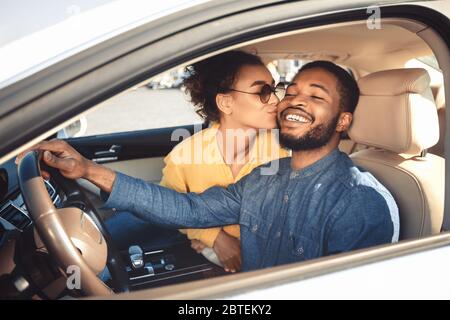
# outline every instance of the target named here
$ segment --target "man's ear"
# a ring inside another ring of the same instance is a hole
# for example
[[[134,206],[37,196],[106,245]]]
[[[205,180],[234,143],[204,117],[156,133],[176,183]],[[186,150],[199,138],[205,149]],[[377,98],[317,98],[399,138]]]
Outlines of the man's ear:
[[[347,112],[344,112],[340,114],[340,115],[336,129],[337,132],[344,132],[348,130],[352,122],[353,116],[351,113]]]
[[[216,103],[220,111],[226,115],[230,115],[232,112],[232,97],[229,95],[220,93],[216,95]]]

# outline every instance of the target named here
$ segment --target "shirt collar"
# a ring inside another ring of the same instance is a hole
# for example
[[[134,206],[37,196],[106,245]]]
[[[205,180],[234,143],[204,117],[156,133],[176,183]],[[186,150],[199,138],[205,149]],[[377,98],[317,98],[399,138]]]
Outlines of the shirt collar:
[[[319,172],[323,170],[329,166],[333,163],[337,161],[341,154],[338,148],[335,148],[334,150],[324,157],[320,159],[314,163],[302,169],[298,170],[293,170],[291,167],[291,158],[285,158],[286,160],[289,159],[289,161],[280,161],[280,164],[278,173],[279,175],[290,174],[292,178],[304,177],[312,175]]]

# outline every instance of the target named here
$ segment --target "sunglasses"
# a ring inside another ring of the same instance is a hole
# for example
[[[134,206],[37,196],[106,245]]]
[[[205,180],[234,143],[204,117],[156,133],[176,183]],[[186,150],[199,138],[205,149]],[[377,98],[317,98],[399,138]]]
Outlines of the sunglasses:
[[[276,84],[278,85],[274,87],[268,84],[264,84],[261,89],[260,92],[248,92],[230,88],[227,90],[231,91],[248,94],[257,95],[260,97],[260,101],[265,104],[269,101],[272,94],[272,93],[276,95],[279,100],[281,100],[285,97],[286,87],[285,83],[281,83]]]

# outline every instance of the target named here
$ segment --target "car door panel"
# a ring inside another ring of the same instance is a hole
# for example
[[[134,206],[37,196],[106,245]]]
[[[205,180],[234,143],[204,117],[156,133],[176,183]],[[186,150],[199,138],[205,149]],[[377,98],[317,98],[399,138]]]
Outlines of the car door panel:
[[[127,160],[141,159],[163,157],[169,153],[175,145],[180,142],[179,135],[175,132],[180,132],[187,135],[191,135],[207,126],[208,125],[191,125],[175,127],[153,129],[131,132],[125,132],[76,138],[72,138],[65,140],[76,149],[85,157],[96,162],[101,163],[121,162]]]
[[[158,183],[161,181],[162,175],[162,170],[164,167],[164,157],[158,157],[154,158],[150,158],[127,160],[115,162],[107,163],[104,165],[115,171],[123,173],[133,177],[139,178],[149,182]]]
[[[164,157],[171,151],[174,146],[180,142],[179,135],[174,133],[179,132],[189,136],[206,127],[207,123],[202,125],[191,125],[175,127],[145,130],[133,132],[126,132],[67,139],[66,141],[81,153],[85,157],[98,163],[103,164],[112,169],[126,174],[131,176],[140,178],[146,181],[158,183],[161,179],[164,165]]]

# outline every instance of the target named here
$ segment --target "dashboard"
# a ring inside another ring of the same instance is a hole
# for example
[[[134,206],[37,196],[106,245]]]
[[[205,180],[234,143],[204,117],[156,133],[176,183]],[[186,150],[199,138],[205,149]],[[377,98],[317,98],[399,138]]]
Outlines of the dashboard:
[[[20,192],[17,175],[17,168],[13,158],[12,159],[0,167],[0,190],[3,190],[0,194],[0,240],[6,231],[17,231],[22,232],[27,228],[32,225],[32,221],[30,217],[22,196]],[[52,200],[56,207],[60,206],[61,200],[60,196],[50,181],[45,181],[46,188]]]
[[[40,295],[30,291],[36,284],[53,283],[60,273],[48,254],[36,250],[34,235],[34,224],[22,197],[18,180],[17,168],[14,158],[0,165],[0,298],[16,299],[26,299],[36,297],[43,299],[54,298],[58,296],[49,293]],[[66,198],[65,194],[55,188],[56,184],[52,181],[45,181],[46,188],[55,206],[60,208]]]

